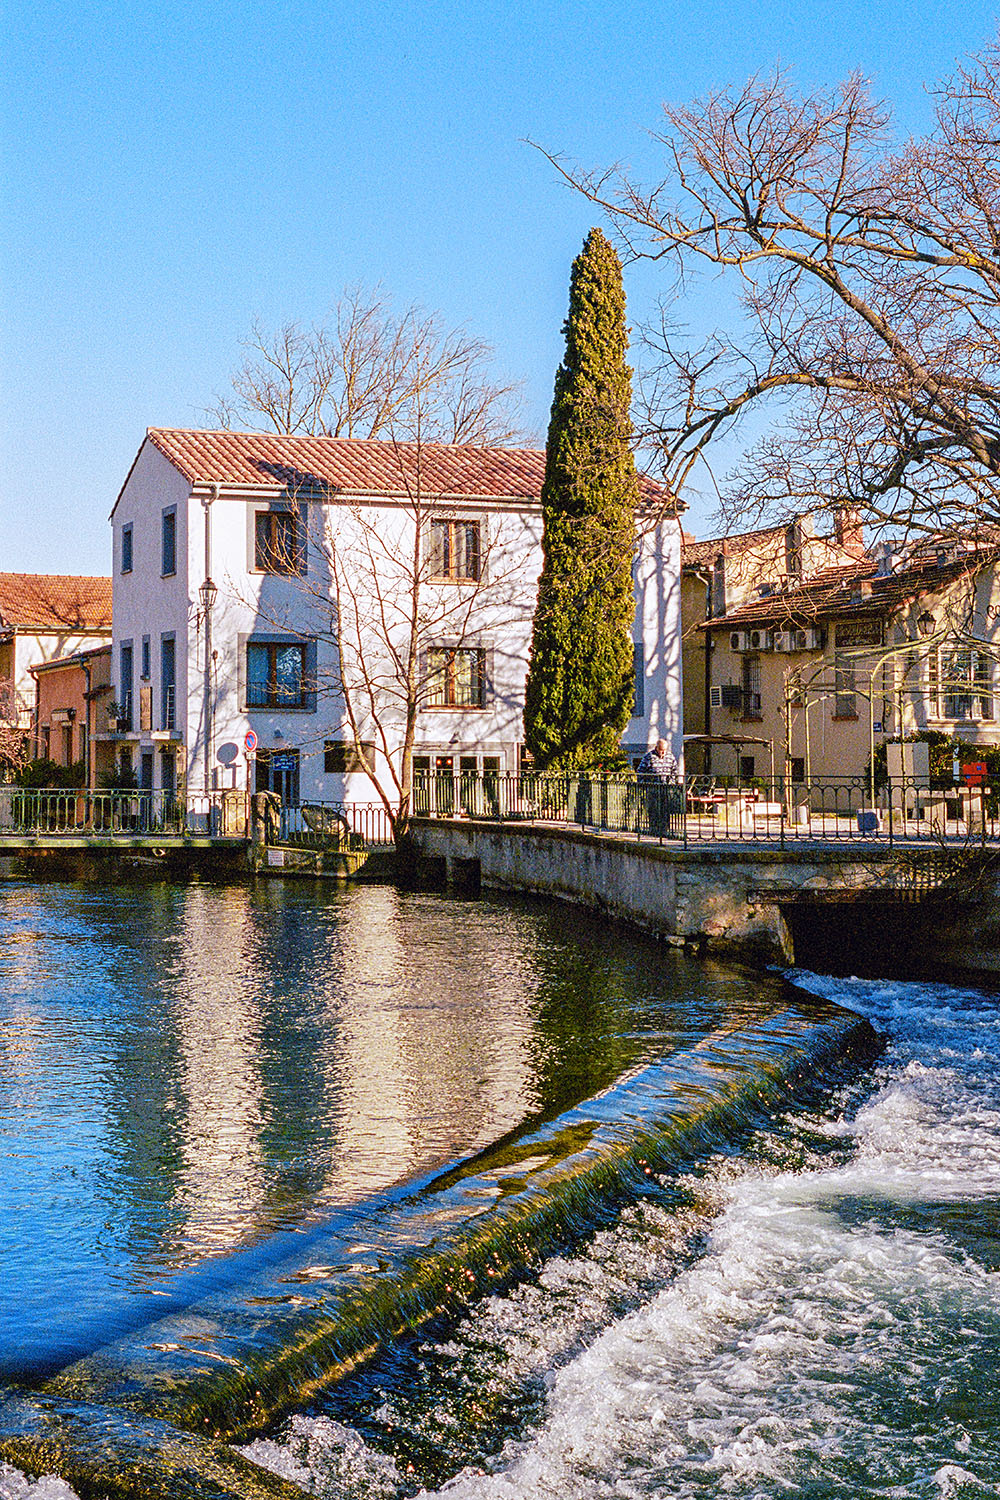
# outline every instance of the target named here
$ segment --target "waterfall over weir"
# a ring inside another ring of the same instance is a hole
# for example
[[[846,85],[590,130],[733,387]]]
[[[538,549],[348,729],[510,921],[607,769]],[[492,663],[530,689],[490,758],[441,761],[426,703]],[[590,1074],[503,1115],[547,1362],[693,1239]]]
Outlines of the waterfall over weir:
[[[783,1007],[721,1027],[655,1061],[644,1060],[593,1096],[541,1122],[529,1120],[472,1157],[375,1195],[276,1243],[245,1281],[218,1289],[108,1343],[39,1382],[19,1383],[0,1405],[0,1458],[28,1473],[59,1473],[83,1500],[106,1496],[134,1500],[215,1500],[302,1496],[298,1485],[260,1468],[234,1449],[356,1371],[392,1341],[433,1320],[456,1316],[473,1301],[530,1274],[552,1252],[574,1246],[647,1191],[653,1177],[668,1175],[712,1151],[725,1150],[791,1101],[798,1085],[831,1064],[872,1058],[879,1044],[869,1023],[821,998],[798,997],[789,986]]]

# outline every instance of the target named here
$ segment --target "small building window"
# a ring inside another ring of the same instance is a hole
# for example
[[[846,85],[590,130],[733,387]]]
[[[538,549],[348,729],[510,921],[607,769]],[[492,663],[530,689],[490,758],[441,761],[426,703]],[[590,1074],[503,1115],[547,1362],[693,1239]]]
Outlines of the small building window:
[[[177,525],[176,506],[162,512],[161,525],[161,576],[170,576],[176,573],[177,550],[176,546],[177,538]]]
[[[301,521],[297,511],[290,510],[258,511],[254,519],[254,568],[258,571],[271,574],[290,575],[301,573],[304,569],[304,548]]]
[[[433,707],[483,707],[485,702],[486,652],[481,648],[435,647],[427,651],[428,706]]]
[[[956,649],[941,648],[932,655],[930,667],[931,712],[941,718],[957,721],[991,721],[994,717],[992,666],[990,659],[984,652],[971,648],[961,647]]]
[[[141,679],[145,681],[149,680],[151,673],[150,637],[147,635],[142,637],[141,646]]]
[[[739,755],[739,777],[741,781],[746,782],[752,780],[755,774],[755,757],[752,755]]]
[[[429,528],[428,566],[430,579],[440,581],[477,581],[480,576],[480,526],[478,521],[465,521],[449,519],[431,521]]]
[[[176,727],[176,643],[173,633],[161,636],[161,650],[160,673],[161,678],[160,729],[172,732]]]
[[[118,720],[119,728],[126,731],[131,731],[133,727],[133,646],[131,641],[120,644],[119,652],[119,677],[118,700],[120,710]]]
[[[123,527],[121,535],[121,570],[123,574],[132,572],[133,566],[133,526],[131,522]]]
[[[365,770],[365,761],[369,766],[373,763],[375,752],[375,742],[360,742],[360,755],[358,749],[352,741],[324,741],[324,773],[329,774],[345,774]]]
[[[283,709],[307,707],[306,682],[306,646],[300,643],[286,642],[249,642],[247,646],[247,702],[249,707]]]
[[[741,671],[742,675],[742,713],[744,718],[759,719],[762,715],[761,674],[760,657],[755,653],[743,654]]]
[[[801,783],[805,781],[805,761],[804,757],[792,757],[790,763],[790,772],[792,782]]]

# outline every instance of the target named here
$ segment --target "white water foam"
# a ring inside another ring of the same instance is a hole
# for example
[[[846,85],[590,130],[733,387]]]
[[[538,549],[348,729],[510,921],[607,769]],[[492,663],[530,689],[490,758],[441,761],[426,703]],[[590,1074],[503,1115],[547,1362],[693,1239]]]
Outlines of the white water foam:
[[[46,1475],[34,1480],[27,1477],[13,1466],[0,1462],[0,1500],[79,1500],[75,1492],[61,1479],[53,1475]]]
[[[842,980],[796,973],[797,984],[867,1016],[890,1039],[874,1081],[844,1092],[838,1111],[808,1121],[799,1138],[779,1142],[766,1164],[724,1159],[690,1186],[714,1214],[707,1252],[642,1307],[615,1322],[565,1364],[544,1369],[548,1390],[541,1421],[527,1438],[509,1440],[499,1459],[461,1473],[435,1493],[443,1500],[632,1500],[801,1495],[816,1500],[873,1500],[877,1497],[980,1500],[1000,1494],[1000,1397],[996,1395],[995,1358],[1000,1339],[1000,1245],[983,1264],[977,1232],[995,1233],[1000,1190],[1000,1007],[991,996],[941,985]],[[548,1287],[580,1296],[580,1329],[610,1301],[604,1278],[618,1276],[613,1231],[595,1241],[596,1256],[552,1262],[538,1285],[483,1305],[438,1355],[459,1354],[489,1319],[510,1368],[535,1373],[565,1345],[569,1308],[545,1322],[540,1303]],[[321,1495],[347,1493],[331,1487],[320,1464],[305,1484]],[[385,1417],[407,1401],[402,1391],[386,1401]]]

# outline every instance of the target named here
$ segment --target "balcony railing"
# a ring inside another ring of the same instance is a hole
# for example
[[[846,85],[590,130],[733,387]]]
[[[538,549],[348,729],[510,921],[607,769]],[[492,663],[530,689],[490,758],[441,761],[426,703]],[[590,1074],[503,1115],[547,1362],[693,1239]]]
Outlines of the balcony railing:
[[[52,789],[24,789],[8,785],[0,787],[0,834],[31,837],[55,835],[78,836],[206,835],[230,838],[245,838],[247,823],[246,793],[236,789],[189,794],[183,798],[166,791],[95,791]]]

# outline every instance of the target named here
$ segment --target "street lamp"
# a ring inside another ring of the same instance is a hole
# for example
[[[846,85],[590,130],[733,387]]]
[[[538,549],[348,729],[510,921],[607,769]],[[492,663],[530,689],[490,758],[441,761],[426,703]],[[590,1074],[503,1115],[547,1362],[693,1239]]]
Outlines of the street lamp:
[[[211,578],[207,577],[199,588],[199,598],[201,606],[202,619],[206,621],[213,608],[219,591]]]
[[[933,635],[935,630],[936,622],[934,617],[926,608],[917,618],[916,624],[919,632],[922,637],[926,639]]]

